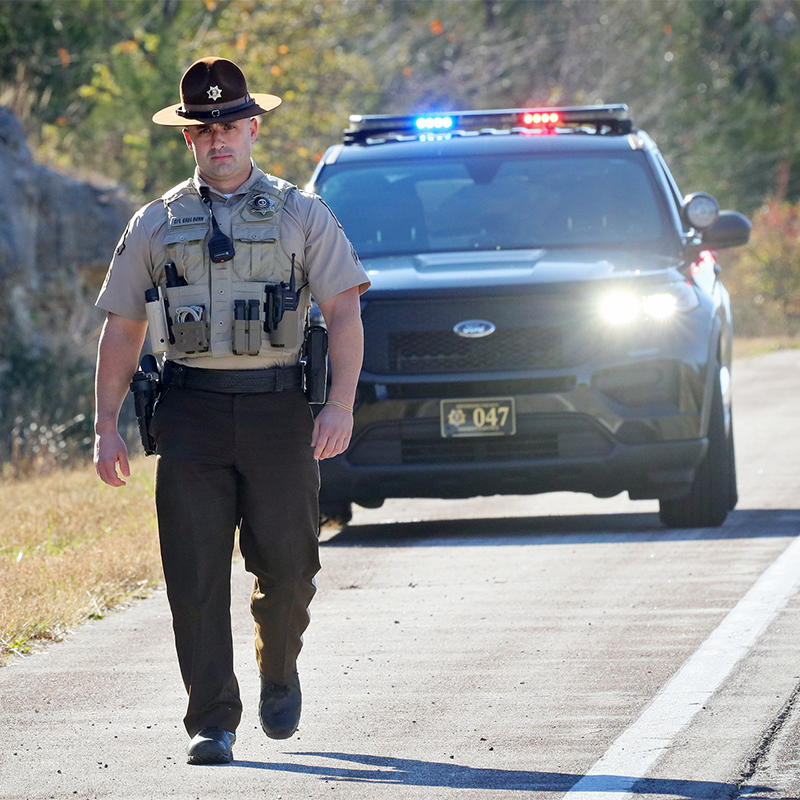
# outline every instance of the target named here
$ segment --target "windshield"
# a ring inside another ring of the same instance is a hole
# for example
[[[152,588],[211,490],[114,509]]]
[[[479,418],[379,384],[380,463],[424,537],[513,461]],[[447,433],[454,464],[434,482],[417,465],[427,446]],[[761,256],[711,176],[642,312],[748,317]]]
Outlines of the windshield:
[[[365,257],[445,251],[552,248],[598,245],[651,246],[663,238],[666,227],[642,152],[626,154],[493,156],[480,156],[331,165],[322,171],[316,190],[336,214],[359,255]]]

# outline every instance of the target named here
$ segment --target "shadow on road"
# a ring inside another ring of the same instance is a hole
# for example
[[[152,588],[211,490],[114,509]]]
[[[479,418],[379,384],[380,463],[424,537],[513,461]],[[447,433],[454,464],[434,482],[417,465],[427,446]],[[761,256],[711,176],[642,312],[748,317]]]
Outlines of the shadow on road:
[[[479,539],[485,545],[573,543],[617,543],[625,541],[673,541],[709,539],[772,538],[796,536],[800,527],[800,510],[735,510],[722,527],[701,529],[667,529],[661,523],[657,514],[634,513],[464,519],[403,522],[347,526],[326,538],[324,531],[321,546],[397,546],[406,544],[420,546],[448,543],[452,545],[471,544],[470,540]]]
[[[359,754],[312,752],[298,752],[291,755],[318,759],[323,758],[338,762],[341,766],[234,761],[232,766],[244,767],[317,776],[324,781],[384,784],[405,786],[445,787],[459,789],[483,789],[513,791],[566,793],[582,778],[581,791],[603,793],[630,793],[644,796],[655,795],[698,800],[705,798],[736,796],[738,789],[735,785],[710,781],[691,781],[676,779],[639,779],[625,776],[601,775],[586,777],[570,773],[482,768],[475,768],[453,762],[437,762]],[[766,787],[748,787],[748,797],[754,792],[769,794],[775,800],[774,791]],[[353,764],[362,765],[365,769],[353,768]]]

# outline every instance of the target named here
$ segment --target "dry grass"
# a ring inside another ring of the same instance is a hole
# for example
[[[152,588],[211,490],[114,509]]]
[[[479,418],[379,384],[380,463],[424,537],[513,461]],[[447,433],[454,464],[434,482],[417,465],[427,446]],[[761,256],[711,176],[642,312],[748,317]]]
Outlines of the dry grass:
[[[748,358],[783,349],[800,349],[800,337],[786,335],[780,336],[745,337],[734,337],[733,358]]]
[[[91,467],[60,471],[23,480],[0,480],[0,663],[12,653],[25,653],[34,639],[60,639],[69,628],[88,618],[102,617],[107,609],[136,595],[143,595],[161,580],[161,575],[152,486],[154,460],[141,457],[132,462],[132,476],[125,487],[115,489],[102,484]]]

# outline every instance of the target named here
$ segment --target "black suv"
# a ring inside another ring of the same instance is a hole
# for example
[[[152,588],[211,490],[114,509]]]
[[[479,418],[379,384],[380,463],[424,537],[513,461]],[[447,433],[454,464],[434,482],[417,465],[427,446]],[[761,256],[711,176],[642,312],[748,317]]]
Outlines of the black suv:
[[[627,491],[632,499],[658,498],[662,522],[671,527],[719,526],[737,502],[730,387],[732,329],[729,296],[719,279],[715,250],[747,243],[751,224],[738,212],[720,210],[714,198],[702,192],[683,197],[653,141],[628,120],[626,105],[468,112],[422,116],[353,116],[343,144],[329,148],[308,184],[335,212],[374,282],[362,302],[366,353],[357,396],[353,440],[346,453],[322,464],[322,515],[346,523],[353,503],[376,508],[388,497],[463,497],[570,490],[604,497]]]

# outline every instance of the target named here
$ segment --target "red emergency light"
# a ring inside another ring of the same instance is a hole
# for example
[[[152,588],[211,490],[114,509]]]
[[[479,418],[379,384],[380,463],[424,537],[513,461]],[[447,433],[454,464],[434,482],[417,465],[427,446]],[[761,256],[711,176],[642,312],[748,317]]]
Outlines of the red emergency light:
[[[522,115],[521,120],[522,124],[527,126],[554,125],[562,121],[559,112],[544,112],[526,112]]]

